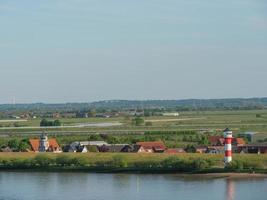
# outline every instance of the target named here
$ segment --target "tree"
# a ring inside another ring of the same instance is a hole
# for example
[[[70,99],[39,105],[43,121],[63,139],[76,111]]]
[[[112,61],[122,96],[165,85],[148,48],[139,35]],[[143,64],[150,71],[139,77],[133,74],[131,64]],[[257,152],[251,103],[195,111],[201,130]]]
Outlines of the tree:
[[[49,121],[45,119],[42,119],[40,123],[41,128],[42,127],[47,126],[61,126],[61,122],[58,120],[53,121]]]
[[[11,139],[13,140],[9,140],[8,143],[8,147],[9,147],[15,151],[25,152],[28,148],[29,150],[29,145],[26,140],[21,140],[21,141],[17,139]]]
[[[61,126],[61,122],[59,120],[55,120],[54,122],[54,126]]]
[[[261,114],[256,114],[256,118],[261,118]]]
[[[28,148],[29,149],[30,148],[29,144],[25,142],[21,141],[19,144],[18,149],[18,151],[22,152],[26,152]]]
[[[190,144],[186,146],[185,151],[189,153],[195,153],[196,151],[196,147],[194,145],[190,145]]]
[[[97,134],[93,134],[89,136],[88,140],[93,141],[97,140],[101,140],[101,136]]]
[[[40,123],[40,126],[48,126],[48,121],[46,119],[42,119]]]
[[[200,144],[207,145],[209,145],[209,141],[207,137],[208,136],[202,136],[201,141],[200,139]]]
[[[20,143],[18,139],[13,139],[8,141],[8,145],[11,149],[18,150],[19,149],[19,145]]]

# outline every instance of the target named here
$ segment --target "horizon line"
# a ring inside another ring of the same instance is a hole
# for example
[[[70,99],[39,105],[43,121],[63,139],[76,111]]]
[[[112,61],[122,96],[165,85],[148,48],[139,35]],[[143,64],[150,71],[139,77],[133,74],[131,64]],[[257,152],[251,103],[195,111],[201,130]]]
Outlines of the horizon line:
[[[217,98],[190,98],[172,99],[115,99],[101,100],[87,101],[89,102],[84,101],[68,102],[56,102],[52,103],[46,102],[40,102],[22,103],[24,102],[16,103],[0,103],[0,105],[22,105],[39,104],[43,104],[47,105],[52,104],[90,104],[100,102],[125,101],[137,101],[135,102],[142,101],[177,101],[196,100],[230,100],[239,99],[244,100],[259,99],[263,99],[267,98],[267,96],[264,96],[260,97],[235,97]]]

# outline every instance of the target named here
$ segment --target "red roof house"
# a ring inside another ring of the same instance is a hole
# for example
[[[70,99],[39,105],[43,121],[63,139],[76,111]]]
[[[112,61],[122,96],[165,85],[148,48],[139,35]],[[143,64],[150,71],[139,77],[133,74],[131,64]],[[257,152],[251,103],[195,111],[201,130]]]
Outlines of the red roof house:
[[[163,142],[159,141],[157,142],[137,142],[136,144],[140,147],[138,152],[140,153],[144,152],[149,153],[161,153],[165,151],[167,149]]]
[[[60,148],[55,138],[50,138],[52,139],[48,139],[48,146],[47,151],[50,152],[60,152]],[[29,141],[32,149],[35,152],[39,152],[40,139],[30,139]]]
[[[211,145],[214,146],[223,146],[224,144],[224,138],[220,136],[208,136],[208,140]]]
[[[242,138],[234,138],[233,143],[235,144],[233,145],[240,146],[247,144],[246,143],[244,139]]]
[[[224,146],[225,140],[223,137],[219,136],[210,136],[209,135],[208,140],[212,147],[213,146]],[[245,145],[246,143],[244,139],[242,138],[233,138],[232,141],[232,145],[236,146]]]

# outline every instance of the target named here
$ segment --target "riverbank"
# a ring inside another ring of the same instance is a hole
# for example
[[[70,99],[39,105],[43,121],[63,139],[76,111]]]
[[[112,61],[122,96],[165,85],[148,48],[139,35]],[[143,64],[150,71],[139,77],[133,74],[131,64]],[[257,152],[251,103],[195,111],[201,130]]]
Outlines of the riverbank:
[[[267,174],[261,173],[209,173],[205,174],[192,174],[188,175],[188,174],[183,175],[183,177],[188,178],[190,175],[192,178],[196,178],[213,179],[219,178],[234,179],[246,179],[263,178],[267,178]]]
[[[267,155],[257,155],[237,154],[233,156],[233,162],[225,168],[223,161],[223,155],[199,154],[193,153],[195,154],[173,154],[173,155],[161,153],[162,154],[147,154],[125,153],[87,153],[83,154],[73,153],[63,153],[59,154],[47,153],[0,153],[0,170],[51,171],[89,172],[108,173],[150,173],[154,174],[167,173],[201,174],[211,174],[215,175],[219,173],[223,175],[222,173],[246,173],[251,176],[255,173],[267,173]]]
[[[75,169],[73,170],[63,169],[57,168],[59,169],[43,169],[39,168],[41,169],[0,169],[0,174],[1,172],[14,173],[52,173],[77,174],[83,173],[90,174],[104,174],[125,175],[172,175],[173,177],[190,180],[196,180],[203,179],[201,180],[218,179],[240,180],[245,180],[250,179],[248,180],[259,179],[267,179],[267,171],[264,173],[251,173],[241,172],[237,173],[229,172],[213,173],[215,172],[207,173],[185,173],[171,172],[167,173],[165,172],[149,173],[134,171],[129,172],[123,171],[108,171],[90,170]]]

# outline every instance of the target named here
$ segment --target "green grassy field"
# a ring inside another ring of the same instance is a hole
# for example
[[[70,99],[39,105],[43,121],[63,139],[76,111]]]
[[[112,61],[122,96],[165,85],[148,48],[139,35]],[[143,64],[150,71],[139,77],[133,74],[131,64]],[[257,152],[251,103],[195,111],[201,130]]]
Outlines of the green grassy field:
[[[75,154],[68,153],[58,154],[44,153],[40,154],[30,153],[0,153],[0,169],[20,169],[31,170],[31,169],[44,171],[51,170],[72,170],[104,172],[147,172],[151,173],[160,172],[181,172],[196,173],[219,172],[253,172],[251,171],[266,173],[267,165],[267,155],[234,155],[232,164],[225,168],[223,162],[223,155],[199,154],[178,154],[174,155],[164,154],[150,154],[118,153],[97,153]]]
[[[259,133],[257,140],[258,139],[264,139],[267,135],[267,110],[251,110],[247,111],[209,111],[187,112],[181,112],[179,117],[148,117],[144,118],[146,122],[152,122],[152,125],[133,126],[130,120],[122,117],[102,118],[84,118],[60,119],[63,125],[62,127],[48,128],[39,128],[40,119],[29,120],[25,122],[16,122],[15,125],[20,127],[14,127],[14,122],[0,122],[0,134],[4,135],[29,134],[39,134],[43,131],[54,134],[80,134],[101,133],[124,134],[130,134],[141,133],[145,131],[170,131],[193,130],[206,130],[210,132],[219,133],[226,127],[233,129],[235,133],[247,131],[254,131]],[[70,126],[75,126],[79,124],[92,123],[105,123],[108,122],[119,122],[123,124],[121,126],[99,127],[91,126],[93,127],[67,127]]]

